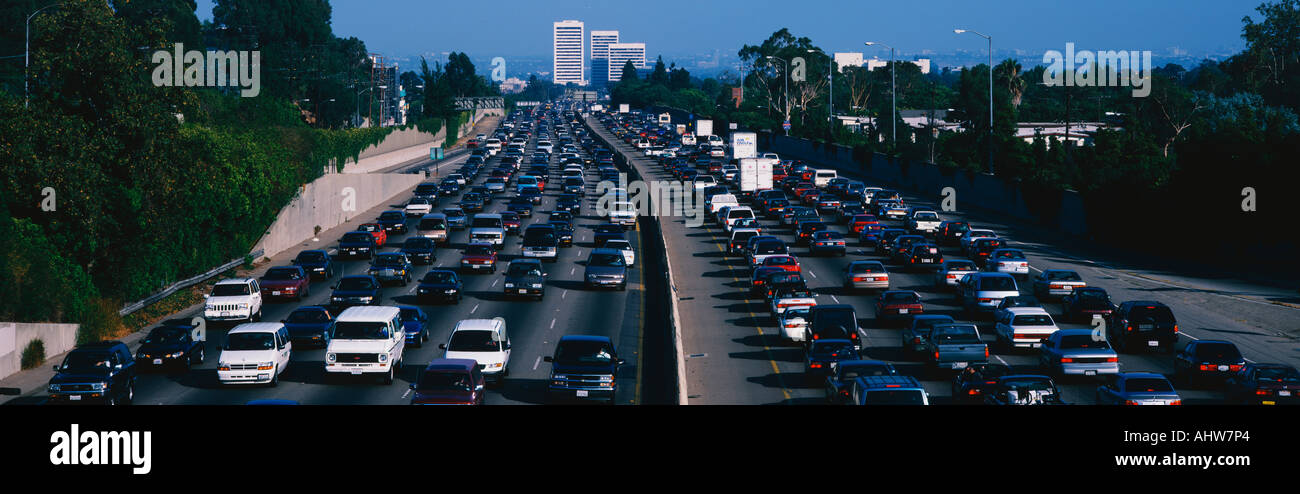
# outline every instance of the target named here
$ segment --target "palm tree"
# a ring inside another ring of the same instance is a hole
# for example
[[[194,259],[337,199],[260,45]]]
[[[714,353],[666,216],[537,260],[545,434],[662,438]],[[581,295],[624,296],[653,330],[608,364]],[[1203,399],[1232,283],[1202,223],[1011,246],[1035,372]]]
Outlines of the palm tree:
[[[1007,59],[997,65],[997,76],[1000,84],[1006,88],[1010,96],[1011,102],[1014,107],[1018,108],[1021,103],[1022,98],[1026,88],[1026,83],[1022,76],[1022,67],[1020,63],[1012,59]]]

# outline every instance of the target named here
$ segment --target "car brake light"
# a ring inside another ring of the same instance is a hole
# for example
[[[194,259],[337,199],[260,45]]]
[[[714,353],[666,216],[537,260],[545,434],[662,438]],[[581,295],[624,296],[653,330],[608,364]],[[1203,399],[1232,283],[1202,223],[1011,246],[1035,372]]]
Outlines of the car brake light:
[[[1174,400],[1170,402],[1169,405],[1173,405],[1177,406],[1178,405],[1182,405],[1182,400]]]
[[[1072,358],[1064,357],[1060,359],[1061,364],[1062,363],[1073,363],[1074,359]]]
[[[816,369],[821,368],[821,364],[819,363],[812,363],[811,365],[810,363],[810,368]]]
[[[1243,366],[1241,365],[1235,364],[1229,366],[1230,371],[1235,372],[1237,372],[1241,370]]]
[[[986,346],[984,350],[984,355],[986,359],[990,356],[989,348]]]
[[[1179,329],[1178,325],[1175,325],[1173,331],[1176,335],[1179,331]]]
[[[918,337],[914,337],[913,342],[914,344],[918,344],[921,343],[921,339]]]
[[[1118,358],[1116,357],[1108,357],[1106,360],[1107,363],[1116,363],[1118,362]]]
[[[1210,371],[1215,369],[1215,366],[1211,364],[1201,364],[1198,368],[1202,371]]]
[[[979,390],[977,389],[972,389],[968,391],[968,395],[975,395],[979,394]]]
[[[1134,326],[1130,325],[1128,326],[1127,327],[1127,331],[1131,331],[1130,332],[1134,331]]]
[[[934,359],[937,361],[939,358],[939,352],[936,350],[934,353]]]
[[[1257,389],[1254,393],[1258,396],[1266,396],[1272,393],[1271,392],[1271,391],[1267,389]]]
[[[1139,402],[1138,402],[1134,400],[1126,400],[1125,403],[1125,405],[1139,405]]]

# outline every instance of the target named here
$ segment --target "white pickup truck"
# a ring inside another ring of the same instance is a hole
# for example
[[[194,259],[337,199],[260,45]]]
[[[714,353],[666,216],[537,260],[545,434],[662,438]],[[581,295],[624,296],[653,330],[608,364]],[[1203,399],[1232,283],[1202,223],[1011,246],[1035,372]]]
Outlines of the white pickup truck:
[[[470,224],[470,242],[473,243],[477,242],[488,243],[498,250],[501,250],[504,246],[505,231],[502,216],[499,214],[476,214],[473,218]]]
[[[907,229],[915,233],[928,234],[933,234],[942,222],[942,221],[936,212],[931,210],[922,210],[918,209],[913,211],[906,223]]]
[[[349,375],[378,374],[382,376],[384,384],[391,384],[403,361],[405,338],[399,307],[379,306],[369,307],[359,306],[346,309],[336,318],[333,336],[328,343],[326,351],[326,375]]]
[[[626,227],[630,227],[635,230],[637,223],[637,212],[632,202],[623,201],[613,202],[609,214],[610,222],[622,225]]]

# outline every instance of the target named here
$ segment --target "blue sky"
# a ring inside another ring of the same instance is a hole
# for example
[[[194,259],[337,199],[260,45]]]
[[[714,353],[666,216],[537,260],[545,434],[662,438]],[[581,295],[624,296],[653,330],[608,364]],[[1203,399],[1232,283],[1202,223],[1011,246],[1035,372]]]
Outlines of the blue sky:
[[[1065,42],[1074,42],[1079,49],[1149,50],[1162,55],[1174,47],[1193,54],[1239,50],[1245,45],[1240,37],[1243,16],[1259,17],[1254,9],[1264,0],[1090,0],[1081,1],[1025,0],[983,1],[961,0],[900,1],[850,0],[686,0],[530,0],[456,1],[434,0],[333,0],[333,25],[336,35],[359,37],[373,51],[395,56],[462,50],[475,57],[549,55],[551,22],[566,19],[584,20],[587,29],[619,29],[624,41],[645,42],[650,55],[706,53],[716,49],[732,54],[744,43],[757,44],[782,26],[830,51],[865,51],[869,56],[878,53],[861,45],[863,41],[878,41],[896,46],[904,54],[919,54],[923,49],[941,53],[959,50],[983,51],[986,41],[973,35],[954,35],[952,28],[964,27],[993,35],[995,50],[1019,49],[1038,54],[1047,49],[1064,50]],[[211,19],[212,0],[198,0],[200,19]]]

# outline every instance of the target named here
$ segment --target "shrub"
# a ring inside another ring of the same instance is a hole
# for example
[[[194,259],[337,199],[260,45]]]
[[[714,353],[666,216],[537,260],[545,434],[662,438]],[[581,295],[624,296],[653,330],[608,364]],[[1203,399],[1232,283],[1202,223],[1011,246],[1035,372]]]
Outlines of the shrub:
[[[42,340],[38,338],[31,341],[24,349],[21,355],[21,368],[25,370],[35,368],[44,364],[46,357],[45,348]]]

